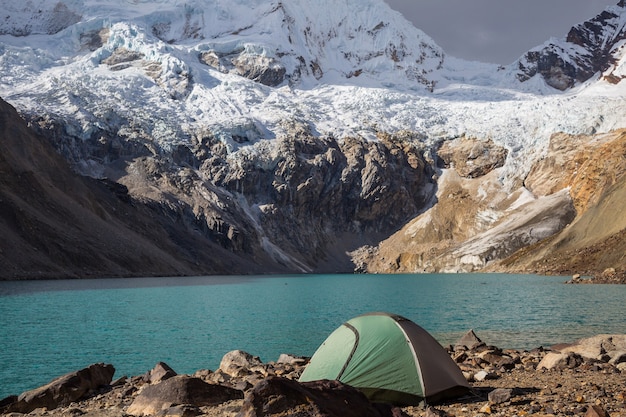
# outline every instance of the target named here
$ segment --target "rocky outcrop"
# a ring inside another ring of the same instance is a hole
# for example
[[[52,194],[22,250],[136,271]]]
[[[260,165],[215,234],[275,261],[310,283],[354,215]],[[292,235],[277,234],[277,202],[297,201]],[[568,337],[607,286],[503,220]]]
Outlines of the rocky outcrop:
[[[496,145],[490,140],[484,141],[474,138],[461,137],[456,139],[443,142],[437,153],[443,162],[443,167],[448,168],[454,168],[459,175],[466,178],[475,178],[483,176],[495,169],[503,166],[507,158],[508,152],[505,148]]]
[[[224,73],[231,73],[241,76],[268,86],[280,86],[286,79],[287,71],[285,67],[279,60],[263,55],[256,55],[242,49],[236,49],[230,52],[223,52],[213,51],[202,52],[199,56],[200,61]]]
[[[623,218],[614,216],[624,202],[626,171],[626,132],[617,131],[606,134],[574,136],[555,133],[544,156],[535,163],[519,189],[511,193],[501,188],[497,175],[498,168],[476,178],[464,163],[472,153],[473,141],[464,139],[442,146],[439,152],[445,169],[438,181],[437,201],[432,208],[411,221],[398,232],[375,247],[364,248],[352,254],[360,270],[373,272],[460,271],[476,270],[590,275],[596,278],[585,282],[623,282],[626,275],[624,264],[626,225]],[[485,163],[470,166],[492,166],[488,157]],[[499,154],[492,150],[481,155]]]
[[[254,260],[260,267],[249,272],[263,272],[268,260],[292,271],[350,271],[354,268],[346,252],[364,244],[377,242],[383,236],[398,228],[426,204],[433,192],[432,167],[425,159],[423,146],[409,135],[381,135],[379,142],[350,137],[339,141],[331,136],[314,136],[306,125],[286,122],[284,136],[268,141],[241,137],[244,146],[216,137],[210,132],[199,132],[186,143],[172,149],[160,149],[138,137],[127,138],[107,131],[94,132],[93,138],[86,141],[73,139],[62,124],[49,120],[35,120],[31,124],[55,143],[68,159],[75,161],[77,169],[83,169],[85,160],[93,161],[91,172],[97,172],[124,185],[131,196],[152,206],[166,207],[207,238],[236,253]]]
[[[483,269],[495,261],[507,258],[518,250],[538,242],[562,230],[576,215],[568,193],[561,192],[538,198],[523,187],[511,192],[502,185],[499,175],[499,169],[505,162],[507,151],[489,141],[482,141],[472,138],[459,138],[441,146],[437,154],[445,168],[438,179],[436,201],[431,208],[412,220],[399,231],[373,249],[353,252],[355,263],[368,272],[469,272]]]
[[[548,85],[560,90],[565,90],[590,79],[594,74],[605,71],[619,59],[619,52],[618,48],[626,37],[626,32],[623,24],[625,4],[621,1],[615,8],[606,10],[594,18],[572,27],[564,41],[552,41],[525,54],[518,62],[518,79],[525,82],[536,75],[540,75]]]

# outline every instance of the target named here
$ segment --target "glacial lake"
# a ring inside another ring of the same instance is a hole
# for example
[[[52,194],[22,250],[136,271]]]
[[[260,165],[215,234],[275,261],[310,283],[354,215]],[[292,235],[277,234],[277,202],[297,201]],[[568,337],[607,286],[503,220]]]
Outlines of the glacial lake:
[[[230,350],[241,349],[258,356],[265,362],[276,360],[282,352],[309,357],[332,331],[352,317],[372,311],[385,311],[406,316],[427,330],[444,345],[452,343],[471,328],[484,342],[504,348],[530,349],[603,333],[626,333],[626,285],[564,285],[566,278],[529,275],[479,274],[421,275],[336,275],[155,278],[0,282],[0,399],[44,384],[56,377],[98,362],[112,363],[116,369],[116,377],[142,375],[162,360],[179,373],[192,373],[200,369],[217,369],[222,356]]]

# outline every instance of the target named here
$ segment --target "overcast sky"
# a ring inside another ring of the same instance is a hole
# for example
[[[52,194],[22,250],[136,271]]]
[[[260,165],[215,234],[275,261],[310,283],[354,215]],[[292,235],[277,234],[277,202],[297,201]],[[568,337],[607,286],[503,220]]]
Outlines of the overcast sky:
[[[572,26],[594,17],[608,6],[617,4],[619,0],[384,0],[393,8],[401,12],[420,29],[427,34],[450,55],[466,59],[502,64],[510,64],[534,46],[542,44],[551,37],[563,38]]]

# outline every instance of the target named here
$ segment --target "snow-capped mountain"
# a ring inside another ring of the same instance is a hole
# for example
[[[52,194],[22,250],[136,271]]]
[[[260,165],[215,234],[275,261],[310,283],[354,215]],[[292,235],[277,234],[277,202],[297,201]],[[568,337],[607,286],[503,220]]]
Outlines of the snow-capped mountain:
[[[518,190],[535,162],[545,156],[554,133],[574,135],[603,133],[626,127],[626,108],[622,45],[626,6],[623,0],[594,19],[574,27],[566,39],[549,41],[506,67],[460,60],[446,55],[433,40],[379,0],[226,0],[106,0],[30,0],[21,3],[0,0],[0,96],[16,107],[34,128],[50,140],[78,172],[97,178],[110,178],[127,186],[133,197],[193,212],[201,226],[197,232],[220,237],[223,246],[253,257],[261,251],[292,270],[345,269],[345,252],[366,243],[373,244],[437,201],[437,193],[450,178],[438,171],[459,166],[436,153],[443,143],[463,139],[484,141],[481,152],[494,156],[479,175],[490,175],[500,197],[491,207],[484,207],[476,233],[497,223],[507,212],[538,197]],[[503,200],[514,191],[524,198],[505,207]],[[476,191],[490,200],[494,194],[485,187]],[[463,153],[473,163],[479,164],[476,152]]]
[[[605,78],[610,82],[619,82],[624,77],[623,60],[625,55],[624,44],[626,40],[626,2],[620,1],[618,5],[607,9],[594,18],[572,27],[565,39],[551,39],[543,45],[533,49],[524,55],[517,63],[519,70],[518,78],[523,81],[527,80],[538,74],[542,76],[547,84],[559,90],[565,90],[585,82],[599,73],[604,73]]]

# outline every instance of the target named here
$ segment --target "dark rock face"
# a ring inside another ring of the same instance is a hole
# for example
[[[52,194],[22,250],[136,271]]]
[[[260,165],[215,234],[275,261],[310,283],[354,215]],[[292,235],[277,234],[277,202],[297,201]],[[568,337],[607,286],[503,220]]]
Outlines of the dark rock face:
[[[229,149],[230,144],[208,132],[197,132],[187,143],[168,149],[162,149],[138,136],[131,138],[120,137],[113,127],[120,122],[113,117],[110,131],[99,130],[86,140],[72,137],[64,121],[51,118],[33,118],[31,125],[48,138],[76,169],[87,174],[114,178],[126,187],[130,196],[157,210],[166,210],[209,240],[236,254],[252,260],[259,268],[248,271],[252,273],[283,270],[296,271],[351,271],[355,268],[346,252],[365,244],[375,244],[418,212],[434,193],[433,166],[424,157],[425,150],[415,137],[381,135],[379,142],[349,137],[340,141],[331,136],[314,136],[308,127],[295,123],[286,126],[286,135],[271,141],[255,140]]]
[[[614,54],[616,46],[626,38],[626,31],[620,21],[621,16],[609,11],[604,11],[591,20],[572,27],[564,42],[549,43],[542,48],[530,51],[518,61],[519,70],[518,77],[519,81],[525,81],[538,74],[542,76],[548,85],[560,90],[565,90],[585,81],[592,77],[595,73],[605,71],[615,62],[616,58]],[[619,2],[618,7],[626,7],[625,2]]]
[[[78,11],[72,10],[60,0],[59,2],[52,2],[47,5],[39,5],[38,13],[33,14],[32,18],[27,20],[17,19],[13,22],[9,22],[3,29],[0,29],[0,35],[8,34],[14,36],[27,36],[33,34],[55,34],[79,22],[82,18]],[[29,3],[14,3],[9,10],[14,11],[18,11],[20,7],[28,10]]]
[[[252,390],[247,393],[242,407],[238,417],[263,417],[291,415],[318,417],[367,417],[399,416],[406,415],[399,409],[388,406],[380,406],[374,405],[359,391],[338,381],[315,381],[302,383],[279,377],[271,377],[260,382]]]
[[[282,63],[276,59],[260,55],[251,55],[241,50],[236,49],[227,53],[222,53],[215,51],[202,52],[199,56],[199,60],[203,63],[216,69],[224,73],[233,73],[268,86],[278,86],[286,80],[286,69]]]
[[[28,413],[38,408],[54,409],[61,406],[65,406],[74,401],[78,400],[104,386],[110,384],[115,371],[114,366],[100,363],[92,365],[84,369],[67,374],[52,381],[48,384],[33,390],[24,392],[18,397],[16,402],[8,406],[8,411],[23,413]]]

